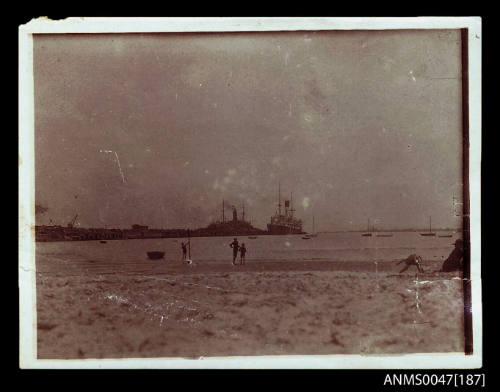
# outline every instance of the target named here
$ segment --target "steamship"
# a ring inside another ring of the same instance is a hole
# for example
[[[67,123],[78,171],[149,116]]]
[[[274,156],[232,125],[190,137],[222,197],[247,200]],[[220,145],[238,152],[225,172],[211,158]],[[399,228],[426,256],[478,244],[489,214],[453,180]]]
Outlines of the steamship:
[[[282,213],[281,194],[280,184],[279,186],[278,193],[278,201],[277,210],[273,216],[271,216],[270,221],[267,225],[267,227],[269,234],[303,234],[302,227],[302,221],[294,217],[295,210],[292,203],[292,197],[288,200],[284,200],[284,213]]]

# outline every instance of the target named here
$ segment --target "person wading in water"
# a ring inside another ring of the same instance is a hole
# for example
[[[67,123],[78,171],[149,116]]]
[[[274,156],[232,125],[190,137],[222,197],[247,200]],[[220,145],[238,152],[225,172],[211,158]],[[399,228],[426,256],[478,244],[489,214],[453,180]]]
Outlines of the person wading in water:
[[[228,245],[232,248],[233,248],[233,259],[232,264],[235,265],[237,264],[235,263],[238,253],[239,248],[239,244],[237,238],[234,238],[233,242]]]
[[[182,251],[182,260],[185,261],[186,261],[187,257],[187,247],[185,243],[183,242],[181,243]]]

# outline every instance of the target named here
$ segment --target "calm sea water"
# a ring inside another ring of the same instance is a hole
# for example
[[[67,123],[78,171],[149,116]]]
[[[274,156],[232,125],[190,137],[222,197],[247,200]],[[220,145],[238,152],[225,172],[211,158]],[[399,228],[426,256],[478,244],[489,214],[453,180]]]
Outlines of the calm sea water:
[[[453,242],[462,235],[454,232],[452,238],[424,237],[416,232],[395,232],[392,237],[364,237],[359,233],[324,233],[308,240],[302,239],[302,235],[260,236],[255,240],[244,236],[237,237],[240,243],[245,243],[247,250],[247,260],[272,261],[330,260],[335,261],[391,261],[403,258],[412,253],[417,253],[427,260],[444,260],[454,247]],[[108,240],[105,245],[97,241],[65,242],[48,242],[36,244],[37,258],[64,261],[86,261],[110,263],[133,263],[147,259],[146,251],[165,251],[165,260],[179,261],[182,255],[181,242],[188,239],[162,239]],[[234,237],[205,237],[191,239],[191,258],[198,262],[218,262],[232,259],[232,249],[228,246]]]

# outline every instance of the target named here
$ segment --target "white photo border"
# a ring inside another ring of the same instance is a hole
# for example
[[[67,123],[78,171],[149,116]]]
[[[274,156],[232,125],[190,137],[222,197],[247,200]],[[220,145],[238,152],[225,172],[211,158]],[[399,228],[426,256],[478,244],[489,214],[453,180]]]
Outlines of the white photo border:
[[[57,21],[39,18],[19,27],[19,245],[19,259],[20,367],[24,369],[32,368],[59,369],[154,369],[162,368],[177,369],[265,369],[476,369],[482,367],[481,237],[481,65],[482,23],[480,17],[433,17],[387,18],[383,17],[329,18],[325,17],[275,18],[248,17],[242,18],[222,17],[188,18],[96,18],[76,17]],[[468,38],[469,138],[470,254],[471,302],[473,329],[473,352],[470,356],[463,353],[438,353],[367,356],[355,355],[254,356],[240,357],[201,357],[197,359],[158,358],[89,359],[81,360],[37,360],[35,239],[34,230],[35,226],[34,117],[33,50],[33,34],[91,33],[149,33],[172,32],[228,32],[334,30],[406,30],[410,29],[467,29]]]

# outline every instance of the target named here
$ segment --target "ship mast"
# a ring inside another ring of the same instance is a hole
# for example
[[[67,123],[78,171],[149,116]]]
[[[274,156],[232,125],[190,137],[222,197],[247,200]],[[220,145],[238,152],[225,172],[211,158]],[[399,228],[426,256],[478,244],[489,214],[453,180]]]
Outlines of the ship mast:
[[[225,217],[224,204],[224,200],[223,198],[222,205],[222,222],[225,223]]]
[[[280,183],[279,181],[278,197],[278,213],[279,211],[278,215],[281,216],[281,205],[280,188]]]

